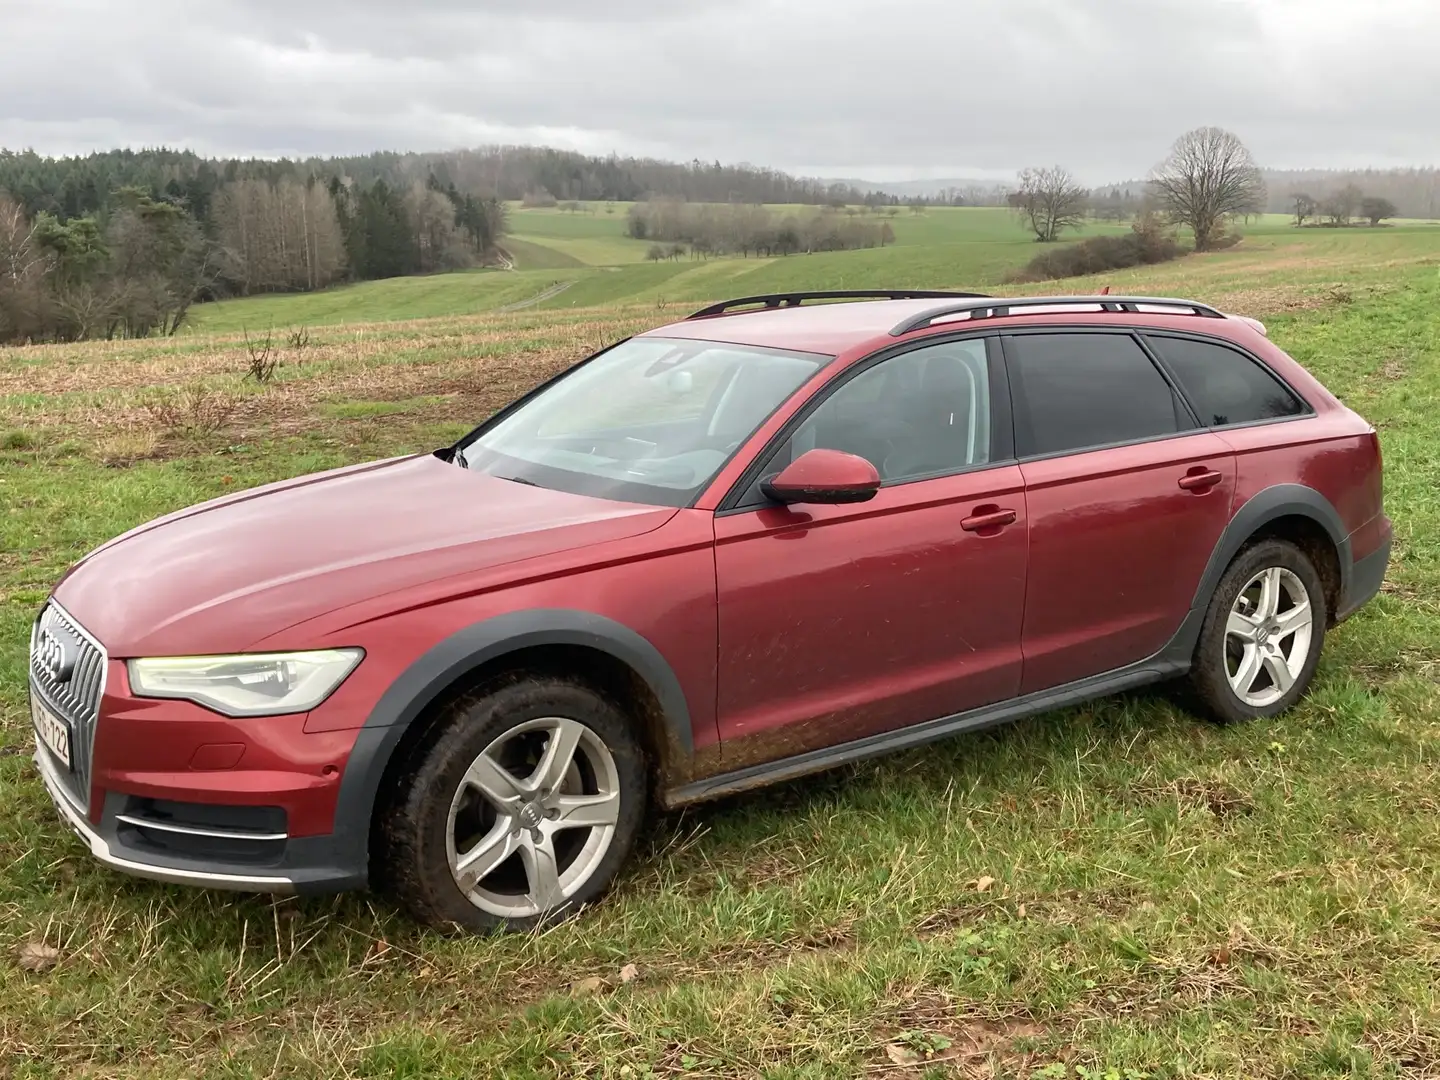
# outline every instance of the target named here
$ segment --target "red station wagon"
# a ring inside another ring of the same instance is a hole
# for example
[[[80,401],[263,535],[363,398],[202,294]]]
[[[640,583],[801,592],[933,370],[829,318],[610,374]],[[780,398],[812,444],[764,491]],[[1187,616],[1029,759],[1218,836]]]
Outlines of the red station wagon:
[[[1100,296],[998,299],[969,294],[891,292],[775,295],[729,302],[607,348],[503,409],[453,447],[280,482],[174,513],[104,544],[65,574],[34,624],[29,683],[40,773],[62,816],[107,866],[168,882],[301,893],[381,885],[426,923],[477,930],[529,927],[598,899],[627,858],[648,805],[676,807],[1157,681],[1188,676],[1198,702],[1219,721],[1271,716],[1295,704],[1313,677],[1326,631],[1377,593],[1391,546],[1376,431],[1267,339],[1260,324],[1187,300]]]

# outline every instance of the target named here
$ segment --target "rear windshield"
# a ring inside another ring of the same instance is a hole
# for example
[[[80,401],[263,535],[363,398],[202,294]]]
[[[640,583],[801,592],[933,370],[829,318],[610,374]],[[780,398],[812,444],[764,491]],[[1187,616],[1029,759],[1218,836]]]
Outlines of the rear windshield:
[[[461,445],[455,460],[469,468],[520,482],[580,494],[655,505],[686,506],[701,493],[740,446],[789,396],[834,357],[718,342],[645,336],[630,339],[581,365],[509,413],[485,425]]]

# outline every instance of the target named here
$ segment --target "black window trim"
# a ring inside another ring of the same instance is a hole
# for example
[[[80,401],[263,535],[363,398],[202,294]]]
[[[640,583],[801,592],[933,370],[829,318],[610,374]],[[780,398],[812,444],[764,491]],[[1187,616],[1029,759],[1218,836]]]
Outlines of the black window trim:
[[[1160,362],[1154,352],[1143,339],[1140,328],[1125,325],[1048,324],[1044,326],[1008,328],[1000,333],[1000,346],[1003,351],[1008,338],[1079,333],[1130,337],[1150,361],[1185,410],[1192,426],[1170,433],[1069,449],[1042,454],[1018,455],[1018,437],[1016,461],[1021,463],[1082,455],[1100,451],[1166,441],[1191,436],[1211,430],[1201,423],[1193,406],[1168,368]],[[1005,352],[1005,365],[1008,379],[1011,354]]]
[[[1179,330],[1146,328],[1137,331],[1146,350],[1180,393],[1203,430],[1217,431],[1274,425],[1312,418],[1316,415],[1313,404],[1281,375],[1260,357],[1241,346],[1225,338]],[[1238,422],[1222,425],[1206,424],[1199,420],[1199,414],[1161,354],[1149,341],[1150,337],[1188,339],[1199,343],[1221,347],[1237,353],[1254,364],[1276,381],[1302,408],[1296,415]]]
[[[741,501],[767,469],[773,458],[802,424],[834,393],[853,379],[886,361],[918,350],[952,342],[979,339],[985,341],[990,411],[991,459],[983,464],[960,469],[939,471],[896,481],[882,483],[882,487],[891,488],[948,477],[976,473],[1015,464],[1013,414],[1008,373],[1000,345],[1001,331],[992,327],[980,330],[968,328],[954,333],[929,335],[886,346],[846,366],[815,391],[757,453],[717,505],[716,516],[753,512],[776,504],[772,502],[745,502]]]

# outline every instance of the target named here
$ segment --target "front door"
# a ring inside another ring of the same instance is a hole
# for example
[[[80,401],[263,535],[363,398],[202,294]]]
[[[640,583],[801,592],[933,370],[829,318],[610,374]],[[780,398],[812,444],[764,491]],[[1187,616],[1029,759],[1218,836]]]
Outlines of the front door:
[[[869,736],[1012,697],[1021,676],[1020,639],[1027,563],[1027,518],[1022,475],[1011,457],[1008,418],[992,426],[991,373],[1001,362],[980,337],[926,346],[842,374],[771,460],[764,472],[772,474],[809,448],[826,447],[858,454],[877,466],[883,486],[873,500],[855,506],[775,505],[753,491],[739,509],[716,518],[716,563],[719,609],[718,714],[724,764],[733,769]]]

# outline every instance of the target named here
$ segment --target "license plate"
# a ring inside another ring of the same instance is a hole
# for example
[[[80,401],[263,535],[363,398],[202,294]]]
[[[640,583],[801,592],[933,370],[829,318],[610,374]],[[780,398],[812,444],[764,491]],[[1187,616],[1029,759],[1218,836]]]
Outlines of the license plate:
[[[72,768],[71,752],[70,727],[65,721],[58,717],[32,696],[31,703],[32,721],[38,737],[56,759],[62,762],[67,769]]]

